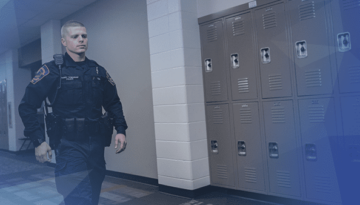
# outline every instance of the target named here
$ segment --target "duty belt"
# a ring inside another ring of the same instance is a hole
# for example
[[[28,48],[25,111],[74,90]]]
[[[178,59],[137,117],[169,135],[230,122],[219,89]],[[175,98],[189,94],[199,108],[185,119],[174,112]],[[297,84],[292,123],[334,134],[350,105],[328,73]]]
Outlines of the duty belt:
[[[88,139],[89,136],[99,136],[100,134],[100,127],[98,119],[93,120],[84,118],[66,118],[62,120],[62,134],[63,138],[64,138],[71,141],[79,141]]]

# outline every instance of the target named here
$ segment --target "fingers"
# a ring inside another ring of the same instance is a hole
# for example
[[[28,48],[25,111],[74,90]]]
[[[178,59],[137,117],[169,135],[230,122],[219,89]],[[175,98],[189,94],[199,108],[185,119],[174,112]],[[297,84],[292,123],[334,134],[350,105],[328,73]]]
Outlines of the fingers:
[[[115,139],[115,149],[117,149],[118,143],[118,139],[116,137]]]
[[[47,153],[49,157],[49,160],[47,161],[51,161],[52,157],[52,151],[50,147],[49,148]]]
[[[119,150],[117,150],[116,154],[118,154],[122,152],[126,149],[126,145],[127,145],[126,141],[122,141],[124,142],[121,142],[121,146]]]

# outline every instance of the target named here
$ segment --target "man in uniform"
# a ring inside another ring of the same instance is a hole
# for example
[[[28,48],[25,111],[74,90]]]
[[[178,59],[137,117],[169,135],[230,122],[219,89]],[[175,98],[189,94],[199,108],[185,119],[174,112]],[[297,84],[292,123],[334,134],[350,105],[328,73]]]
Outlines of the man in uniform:
[[[98,121],[102,116],[102,107],[113,116],[113,124],[117,132],[115,139],[116,154],[122,152],[126,148],[125,132],[127,125],[123,115],[122,105],[118,96],[115,83],[106,70],[94,61],[88,59],[85,55],[88,46],[88,42],[86,29],[82,23],[75,21],[68,21],[61,27],[62,43],[66,51],[61,69],[53,61],[46,63],[42,66],[28,85],[24,96],[19,106],[19,112],[25,127],[24,134],[33,140],[36,158],[41,163],[52,160],[51,147],[45,141],[45,137],[36,117],[36,110],[47,97],[52,104],[52,113],[60,118],[61,141],[57,147],[55,175],[57,189],[59,193],[63,195],[65,204],[87,205],[98,204],[101,186],[105,176],[104,140],[101,134]]]

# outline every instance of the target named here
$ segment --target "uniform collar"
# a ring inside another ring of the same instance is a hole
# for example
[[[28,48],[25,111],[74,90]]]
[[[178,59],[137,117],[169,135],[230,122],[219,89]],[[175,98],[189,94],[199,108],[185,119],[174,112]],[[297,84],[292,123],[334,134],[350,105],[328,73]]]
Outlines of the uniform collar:
[[[67,66],[76,67],[77,65],[75,61],[69,56],[67,52],[65,54],[65,65]],[[96,63],[91,60],[89,60],[86,56],[85,58],[86,64],[91,67],[95,67],[98,66]]]

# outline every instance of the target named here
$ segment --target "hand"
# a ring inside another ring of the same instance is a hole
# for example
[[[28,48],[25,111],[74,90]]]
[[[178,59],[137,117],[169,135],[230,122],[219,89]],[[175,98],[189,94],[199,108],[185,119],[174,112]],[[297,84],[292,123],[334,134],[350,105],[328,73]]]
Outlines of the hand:
[[[118,142],[120,142],[120,146],[119,148],[116,152],[116,154],[118,154],[125,150],[126,149],[126,145],[127,145],[126,141],[125,137],[126,138],[124,134],[117,134],[115,137],[115,149],[117,149],[118,147]]]
[[[42,144],[35,148],[35,155],[38,162],[43,163],[47,161],[50,162],[52,158],[52,154],[51,147],[45,142],[42,143]],[[48,154],[49,158],[47,156]]]

